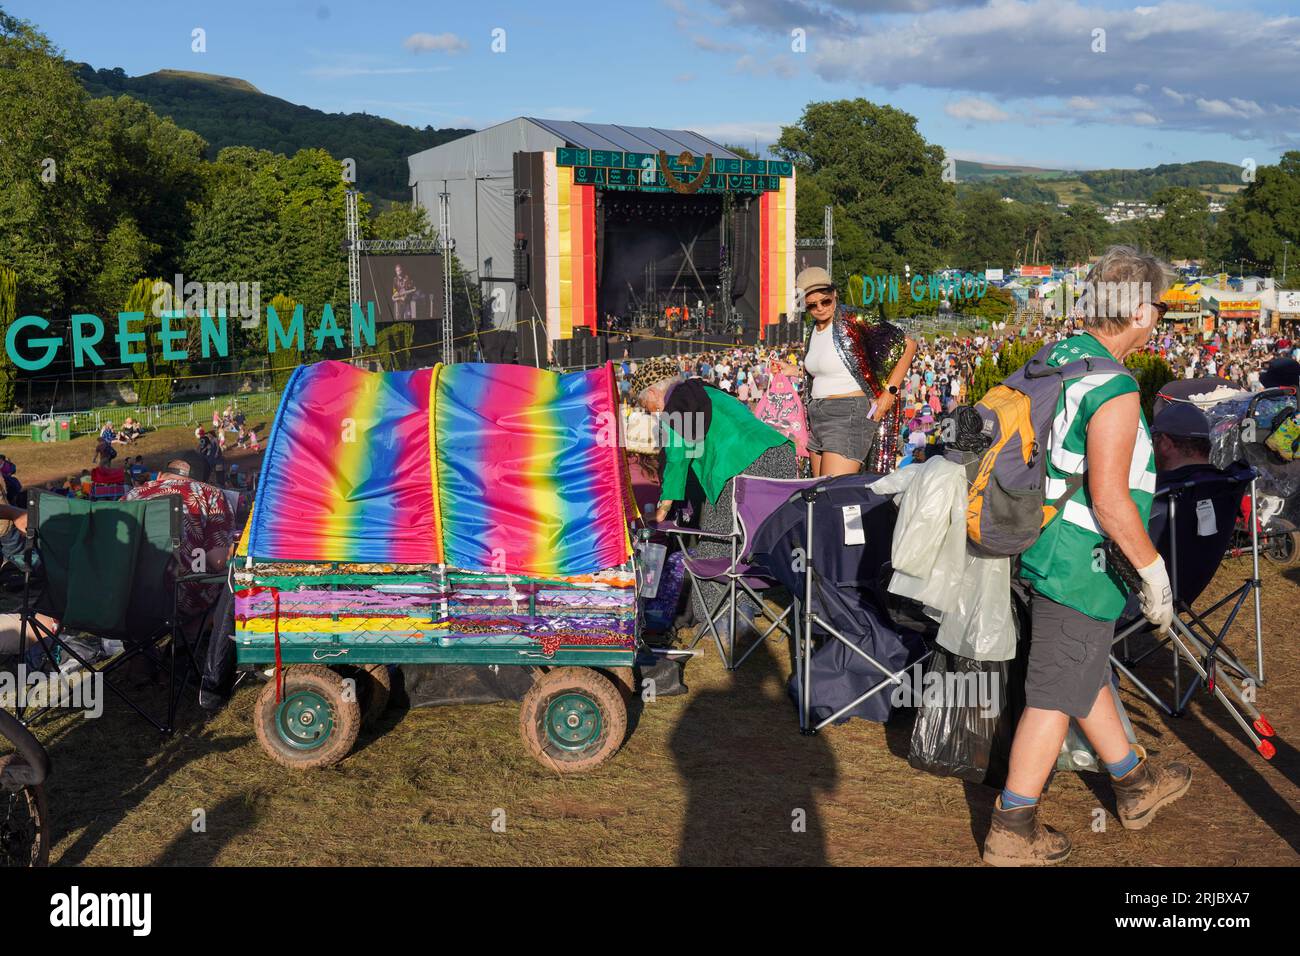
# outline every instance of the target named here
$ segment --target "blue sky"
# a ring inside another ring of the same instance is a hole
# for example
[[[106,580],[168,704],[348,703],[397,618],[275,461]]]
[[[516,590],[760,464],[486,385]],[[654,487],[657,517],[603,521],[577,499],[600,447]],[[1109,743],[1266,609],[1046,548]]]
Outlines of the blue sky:
[[[893,105],[918,116],[921,133],[959,158],[1067,168],[1136,167],[1195,160],[1275,162],[1282,150],[1300,148],[1300,20],[1283,0],[1218,3],[1184,0],[1145,5],[1059,0],[618,0],[553,3],[317,0],[151,0],[0,0],[7,12],[33,21],[70,57],[100,68],[122,67],[131,76],[171,67],[241,77],[271,95],[330,112],[364,111],[414,125],[482,127],[519,115],[693,129],[724,142],[769,144],[809,101],[858,96]],[[191,50],[193,29],[206,30],[206,53]],[[504,30],[505,50],[493,53],[493,30]]]

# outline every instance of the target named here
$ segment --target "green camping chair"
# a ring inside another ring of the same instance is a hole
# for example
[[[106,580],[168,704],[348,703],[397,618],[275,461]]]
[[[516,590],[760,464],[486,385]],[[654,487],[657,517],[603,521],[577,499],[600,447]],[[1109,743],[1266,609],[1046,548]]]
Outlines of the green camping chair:
[[[138,501],[87,501],[37,491],[29,501],[26,546],[27,568],[33,568],[32,551],[38,555],[37,572],[28,571],[24,591],[20,645],[26,647],[29,626],[48,660],[55,661],[56,651],[103,675],[104,685],[164,734],[173,730],[177,705],[190,675],[199,673],[194,650],[181,636],[177,606],[178,586],[188,581],[210,581],[213,575],[184,573],[188,567],[181,552],[182,507],[179,494]],[[110,678],[112,673],[140,655],[168,671],[168,695],[165,719],[156,719]],[[123,652],[96,666],[83,658],[65,639],[68,628],[123,643]],[[182,648],[188,656],[189,670],[183,669],[177,688],[177,651]],[[45,707],[26,715],[19,709],[18,718],[28,723],[50,708]],[[39,613],[59,621],[53,631],[36,618]],[[171,569],[176,569],[175,584],[168,579]]]

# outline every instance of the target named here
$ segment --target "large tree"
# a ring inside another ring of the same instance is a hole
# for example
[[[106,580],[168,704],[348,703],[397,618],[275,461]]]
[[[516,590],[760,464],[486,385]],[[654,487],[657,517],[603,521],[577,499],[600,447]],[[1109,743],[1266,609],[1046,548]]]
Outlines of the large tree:
[[[1258,167],[1255,181],[1235,197],[1221,217],[1215,252],[1229,263],[1245,259],[1248,266],[1262,267],[1278,278],[1282,277],[1284,257],[1286,261],[1289,285],[1294,285],[1297,272],[1294,263],[1300,238],[1300,151],[1285,152],[1277,165]]]
[[[1017,249],[1023,245],[1023,218],[1020,203],[1005,203],[998,192],[986,189],[971,191],[959,199],[957,205],[957,236],[950,259],[952,265],[972,271],[1008,266],[1016,261]]]
[[[1210,226],[1208,199],[1196,189],[1185,187],[1168,187],[1156,193],[1151,201],[1162,209],[1162,216],[1152,222],[1152,244],[1155,252],[1167,259],[1187,259],[1200,260],[1205,257]]]
[[[48,40],[27,23],[0,12],[0,235],[4,236],[0,259],[17,273],[18,313],[64,314],[90,305],[86,295],[96,270],[103,234],[95,234],[96,208],[104,203],[109,191],[102,174],[102,154],[93,135],[85,94],[71,70]]]
[[[820,234],[825,204],[834,205],[837,237],[835,265],[838,280],[852,273],[903,273],[906,265],[914,272],[928,271],[944,265],[942,251],[952,242],[955,187],[943,179],[944,153],[940,147],[927,143],[916,129],[916,118],[905,112],[859,99],[808,104],[797,124],[784,128],[772,152],[797,166],[799,177],[797,224],[801,235]]]

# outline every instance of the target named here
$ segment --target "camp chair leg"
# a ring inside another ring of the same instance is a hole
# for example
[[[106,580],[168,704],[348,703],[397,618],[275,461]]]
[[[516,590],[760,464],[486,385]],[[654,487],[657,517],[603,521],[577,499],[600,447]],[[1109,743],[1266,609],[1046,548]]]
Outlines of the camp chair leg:
[[[1271,743],[1263,740],[1241,714],[1230,698],[1223,692],[1220,682],[1216,680],[1211,692],[1217,697],[1227,710],[1230,716],[1241,728],[1257,751],[1266,759],[1270,759],[1274,754],[1274,749]],[[1209,674],[1177,634],[1171,633],[1173,642],[1187,659],[1190,665],[1208,687]]]
[[[791,608],[794,612],[792,621],[793,627],[793,641],[792,654],[794,670],[795,686],[801,690],[803,686],[803,654],[799,621],[798,604],[797,600],[792,603]],[[805,727],[805,719],[803,709],[803,696],[801,692],[798,696],[798,718],[800,730],[803,731]]]
[[[789,636],[791,632],[785,623],[785,619],[790,615],[792,607],[787,607],[754,641],[744,653],[734,661],[729,669],[734,670],[739,668],[749,656],[775,632],[779,632]],[[739,576],[735,576],[739,586],[759,607],[759,615],[769,614],[765,600]],[[733,625],[732,638],[733,655],[738,636]],[[757,631],[757,622],[754,627]]]
[[[1259,685],[1264,683],[1264,665],[1262,641],[1262,628],[1261,597],[1262,585],[1259,568],[1259,550],[1256,489],[1257,477],[1251,479],[1250,488],[1252,548],[1252,581],[1250,582],[1254,598],[1255,636],[1256,642],[1257,668],[1254,678]]]
[[[713,638],[725,667],[727,663],[727,657],[721,637],[716,628],[716,620],[727,599],[725,593],[712,607],[707,609],[705,624],[707,631]],[[691,649],[695,648],[705,635],[705,631],[700,630],[691,645]],[[692,575],[692,586],[698,589],[699,579]],[[701,598],[701,603],[705,602],[701,593]]]
[[[897,672],[892,672],[885,666],[846,638],[832,626],[814,616],[817,621],[834,639],[838,640],[850,650],[865,660],[883,674],[885,679],[856,699],[821,721],[814,726],[814,731],[820,730],[877,693],[888,687],[902,684],[901,676],[915,664],[922,662],[932,656],[933,650],[929,651],[921,658]]]
[[[766,630],[762,632],[735,663],[735,668],[739,668],[750,655],[759,647],[763,645],[774,632],[784,633],[787,637],[791,633],[788,626],[784,623],[786,618],[791,615],[792,607],[787,607],[773,622]],[[760,601],[760,604],[766,613],[766,604]]]
[[[1109,656],[1111,663],[1121,674],[1125,676],[1154,704],[1168,716],[1174,716],[1172,709],[1150,688],[1145,684],[1122,662],[1113,654]]]

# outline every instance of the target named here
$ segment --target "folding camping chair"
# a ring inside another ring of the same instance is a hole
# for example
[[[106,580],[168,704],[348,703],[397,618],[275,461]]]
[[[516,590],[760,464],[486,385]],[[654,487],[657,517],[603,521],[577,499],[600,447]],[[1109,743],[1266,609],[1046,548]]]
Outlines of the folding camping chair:
[[[846,715],[879,693],[902,684],[907,671],[928,659],[934,652],[928,646],[919,657],[907,660],[899,669],[892,668],[865,650],[835,627],[828,617],[816,609],[815,589],[828,584],[834,587],[841,583],[829,579],[819,570],[815,546],[817,533],[814,507],[820,497],[834,491],[836,504],[842,506],[856,502],[864,511],[870,500],[870,484],[874,477],[853,476],[848,478],[821,480],[801,490],[799,495],[805,506],[804,529],[804,563],[802,592],[796,595],[795,637],[796,643],[795,678],[798,686],[799,722],[801,734],[812,735]],[[867,664],[871,670],[882,675],[879,683],[819,721],[815,721],[811,711],[814,628],[820,629]],[[834,534],[836,529],[828,529],[819,533]]]
[[[125,469],[97,466],[92,471],[91,477],[92,481],[91,500],[116,500],[125,495],[130,489]]]
[[[56,655],[68,654],[87,670],[103,675],[104,685],[164,734],[173,730],[177,705],[190,673],[200,672],[193,648],[182,639],[177,603],[179,586],[190,581],[209,583],[223,576],[187,573],[189,555],[182,555],[182,508],[179,494],[138,501],[85,501],[37,491],[29,502],[25,554],[27,567],[21,612],[20,647],[27,647],[29,628],[46,661],[56,664]],[[110,678],[110,674],[140,655],[161,666],[165,653],[168,672],[168,695],[165,718],[157,720]],[[124,650],[97,667],[67,641],[66,628],[121,642]],[[190,667],[177,686],[177,646],[183,646]],[[52,708],[52,702],[28,714],[21,706],[15,714],[27,724]],[[54,618],[58,624],[52,631],[36,615]],[[168,583],[168,570],[174,565],[176,582]],[[40,557],[33,574],[33,552]]]
[[[1251,577],[1208,608],[1198,611],[1193,606],[1215,575],[1230,543],[1243,495],[1248,489],[1254,529],[1256,471],[1240,462],[1221,472],[1209,468],[1180,482],[1157,488],[1151,525],[1153,541],[1169,569],[1176,613],[1171,629],[1135,658],[1129,654],[1129,639],[1152,629],[1142,616],[1121,618],[1112,647],[1123,645],[1123,660],[1111,653],[1112,664],[1168,716],[1182,716],[1193,694],[1203,686],[1219,700],[1265,759],[1271,759],[1276,748],[1267,740],[1274,732],[1266,717],[1254,707],[1253,693],[1247,694],[1238,683],[1261,684],[1260,677],[1223,644],[1248,599],[1253,597],[1256,658],[1262,663],[1261,587],[1257,529],[1253,537]],[[1135,675],[1131,668],[1166,645],[1172,649],[1173,695],[1168,702]],[[1181,665],[1185,661],[1196,674],[1186,689],[1182,688]],[[1227,606],[1227,615],[1217,630],[1209,621],[1209,617]]]
[[[660,525],[655,528],[675,538],[685,553],[684,568],[694,588],[699,588],[701,582],[725,584],[726,590],[708,611],[704,625],[692,644],[692,648],[708,633],[714,639],[727,670],[735,670],[776,631],[793,637],[786,620],[793,612],[794,604],[787,605],[741,656],[736,660],[738,601],[743,590],[766,612],[766,604],[759,591],[771,589],[776,583],[763,568],[748,562],[751,541],[754,534],[768,516],[798,492],[814,483],[817,479],[776,479],[740,474],[732,482],[733,526],[729,534],[709,532],[672,523]],[[693,556],[686,544],[688,538],[727,541],[730,546],[730,556],[708,557]],[[716,626],[717,620],[728,614],[730,639],[725,647]]]

